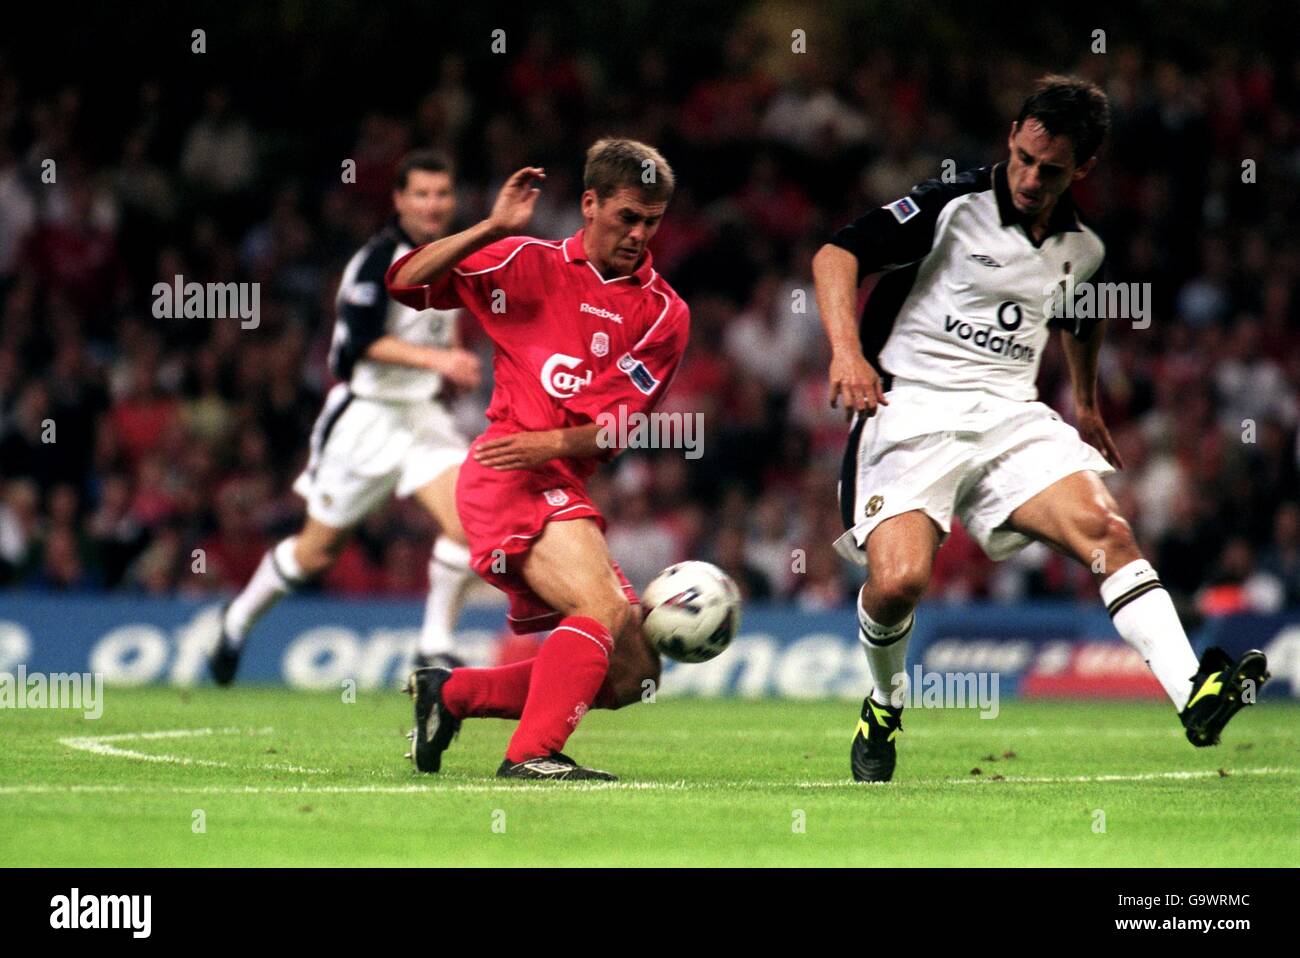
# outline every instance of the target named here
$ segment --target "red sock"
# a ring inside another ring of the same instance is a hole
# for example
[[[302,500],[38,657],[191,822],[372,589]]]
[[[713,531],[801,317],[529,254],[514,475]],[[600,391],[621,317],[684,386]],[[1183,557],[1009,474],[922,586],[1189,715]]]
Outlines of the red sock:
[[[458,668],[443,687],[443,702],[456,718],[488,717],[510,719],[520,719],[527,697],[535,657],[505,666],[490,668]],[[607,676],[591,702],[591,708],[612,710],[617,708],[618,702],[612,685]]]
[[[456,668],[442,688],[443,703],[456,718],[486,717],[519,719],[527,698],[534,658],[504,666],[489,668]]]
[[[545,641],[533,663],[528,695],[519,724],[506,751],[506,758],[513,763],[547,755],[562,748],[597,694],[607,673],[612,640],[608,630],[593,618],[571,616],[564,619]]]

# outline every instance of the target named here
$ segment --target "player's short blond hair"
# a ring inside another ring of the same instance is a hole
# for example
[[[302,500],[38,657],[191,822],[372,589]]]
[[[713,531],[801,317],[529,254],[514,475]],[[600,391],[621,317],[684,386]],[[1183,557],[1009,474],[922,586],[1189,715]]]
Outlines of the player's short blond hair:
[[[601,138],[588,149],[584,171],[584,189],[593,190],[602,202],[623,188],[638,190],[648,202],[669,202],[675,187],[675,178],[671,167],[657,149],[639,141],[623,138]]]

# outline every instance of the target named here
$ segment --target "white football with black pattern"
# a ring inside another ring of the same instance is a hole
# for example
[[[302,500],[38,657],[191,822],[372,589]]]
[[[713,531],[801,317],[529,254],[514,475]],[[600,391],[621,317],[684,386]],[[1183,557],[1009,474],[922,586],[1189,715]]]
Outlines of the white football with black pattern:
[[[740,622],[740,592],[734,581],[718,567],[704,561],[686,561],[668,567],[647,586],[641,597],[644,612],[643,633],[651,644],[663,655],[683,663],[700,663],[714,658],[728,647],[738,630]]]

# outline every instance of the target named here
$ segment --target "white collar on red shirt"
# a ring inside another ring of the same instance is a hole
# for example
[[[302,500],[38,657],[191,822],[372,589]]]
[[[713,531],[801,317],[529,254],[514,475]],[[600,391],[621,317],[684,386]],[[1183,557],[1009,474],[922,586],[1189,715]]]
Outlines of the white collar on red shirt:
[[[652,267],[652,256],[649,250],[645,250],[641,263],[633,273],[627,276],[620,276],[609,279],[604,278],[587,257],[583,244],[584,228],[580,228],[577,232],[564,241],[562,249],[567,262],[586,264],[601,281],[606,284],[634,278],[640,286],[645,286],[653,280],[655,273]]]

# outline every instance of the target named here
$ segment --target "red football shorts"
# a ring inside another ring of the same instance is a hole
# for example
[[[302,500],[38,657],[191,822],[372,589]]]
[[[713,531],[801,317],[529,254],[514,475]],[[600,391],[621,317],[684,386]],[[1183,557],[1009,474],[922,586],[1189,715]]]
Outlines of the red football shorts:
[[[461,464],[456,491],[457,509],[468,540],[472,566],[479,576],[509,596],[508,624],[513,632],[523,634],[553,629],[564,618],[530,588],[519,571],[497,571],[519,569],[526,554],[548,522],[591,517],[604,533],[606,521],[582,487],[572,484],[554,488],[541,488],[549,479],[530,470],[501,471],[482,466],[470,457]],[[635,604],[640,600],[618,564],[610,560],[629,603]]]

